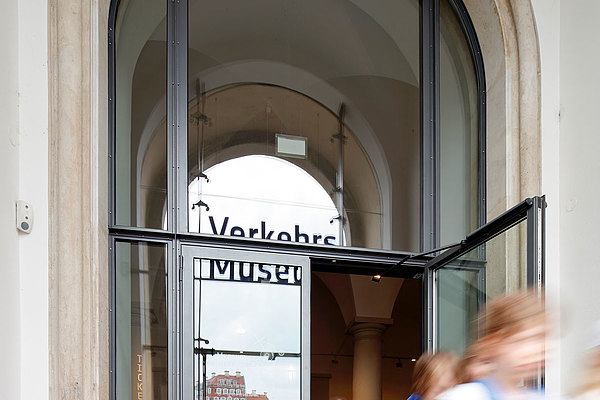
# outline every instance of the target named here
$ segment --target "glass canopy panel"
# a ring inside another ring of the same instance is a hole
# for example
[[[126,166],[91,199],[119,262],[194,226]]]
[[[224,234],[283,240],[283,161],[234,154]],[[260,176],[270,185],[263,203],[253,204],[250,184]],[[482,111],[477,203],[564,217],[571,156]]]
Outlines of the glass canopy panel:
[[[527,249],[525,237],[528,222],[524,220],[501,234],[482,244],[468,253],[446,264],[434,272],[435,314],[435,349],[451,350],[460,354],[479,337],[479,330],[476,319],[482,305],[487,301],[504,294],[526,288],[527,284],[526,269],[519,266],[526,265]]]
[[[363,246],[380,249],[419,250],[419,184],[420,180],[419,99],[419,3],[415,0],[371,2],[359,0],[334,2],[261,0],[252,2],[229,0],[217,3],[204,0],[190,0],[188,7],[189,40],[188,45],[188,231],[231,236],[243,236],[264,239],[299,241],[327,245]],[[265,168],[255,163],[259,156],[282,161]],[[288,173],[290,164],[302,173]],[[227,174],[222,171],[243,159]]]
[[[167,186],[166,163],[166,4],[165,0],[130,0],[120,2],[115,27],[115,119],[116,123],[114,172],[115,220],[117,225],[162,229],[167,224],[165,215]]]
[[[478,126],[478,90],[473,61],[465,35],[453,9],[448,0],[440,0],[440,7],[440,190],[440,245],[458,242],[479,226],[479,180],[478,169],[479,153]]]

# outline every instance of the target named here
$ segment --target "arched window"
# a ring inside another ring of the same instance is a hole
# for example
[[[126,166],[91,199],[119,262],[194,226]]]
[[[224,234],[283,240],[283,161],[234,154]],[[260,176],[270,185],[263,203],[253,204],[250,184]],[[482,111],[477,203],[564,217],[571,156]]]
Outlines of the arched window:
[[[407,254],[432,249],[459,240],[485,222],[485,78],[480,50],[471,21],[461,0],[369,0],[303,1],[112,0],[109,25],[109,89],[110,167],[109,229],[113,264],[112,299],[115,311],[112,318],[113,380],[117,399],[130,398],[139,363],[147,391],[175,394],[173,372],[200,377],[201,365],[181,365],[178,331],[172,327],[188,316],[182,305],[188,298],[180,290],[183,245],[210,244],[222,248],[293,250],[294,254],[318,254],[325,263],[341,254],[362,273],[379,261],[383,271]],[[200,363],[200,349],[204,339],[194,332],[195,362]],[[231,324],[235,323],[235,310],[229,310]],[[265,387],[276,398],[284,395]],[[201,393],[198,377],[194,393]]]
[[[303,168],[325,188],[336,207],[332,224],[346,234],[348,246],[411,251],[438,246],[457,240],[485,221],[485,135],[484,80],[476,37],[467,34],[470,23],[461,2],[447,0],[424,2],[420,7],[436,7],[437,13],[436,31],[421,31],[424,41],[433,45],[438,54],[419,52],[419,3],[415,0],[400,2],[338,2],[332,7],[308,2],[284,4],[266,1],[257,6],[232,2],[217,7],[200,0],[187,2],[188,22],[176,20],[177,40],[173,46],[167,39],[167,6],[163,0],[144,1],[124,1],[115,16],[111,100],[113,166],[111,222],[116,226],[162,229],[169,232],[198,232],[193,213],[210,213],[204,205],[220,206],[215,197],[210,204],[199,198],[195,203],[184,190],[193,180],[206,180],[206,170],[216,163],[238,156],[257,154],[283,158]],[[182,4],[168,15],[185,10]],[[420,72],[419,59],[425,62]]]
[[[335,216],[336,207],[326,190],[307,172],[298,166],[283,159],[270,156],[248,155],[221,162],[205,170],[209,180],[195,179],[189,184],[188,200],[190,208],[189,219],[190,229],[201,233],[276,240],[304,243],[339,245],[338,227],[329,222]],[[214,205],[210,214],[196,204],[201,200],[208,205]]]

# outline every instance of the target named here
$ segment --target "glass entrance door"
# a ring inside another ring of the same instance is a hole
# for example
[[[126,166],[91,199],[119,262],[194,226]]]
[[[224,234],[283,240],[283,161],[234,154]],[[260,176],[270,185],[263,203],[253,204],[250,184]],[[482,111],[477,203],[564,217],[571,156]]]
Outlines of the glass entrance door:
[[[202,400],[267,400],[271,398],[284,398],[292,400],[308,399],[310,390],[310,266],[308,257],[281,253],[239,250],[191,245],[182,245],[182,336],[182,371],[195,371],[183,375],[183,398]]]
[[[503,294],[517,291],[528,287],[541,292],[544,279],[544,219],[545,201],[543,197],[533,197],[525,200],[506,212],[470,234],[463,241],[431,260],[425,267],[424,288],[426,313],[424,331],[426,335],[425,350],[450,350],[460,354],[480,336],[480,330],[476,320],[477,314],[486,301]]]

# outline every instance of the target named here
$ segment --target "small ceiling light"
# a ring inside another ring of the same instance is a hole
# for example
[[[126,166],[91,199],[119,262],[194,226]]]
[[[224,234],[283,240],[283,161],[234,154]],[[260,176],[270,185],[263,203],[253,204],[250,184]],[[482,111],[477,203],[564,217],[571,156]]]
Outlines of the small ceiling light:
[[[417,359],[413,358],[412,357],[411,362],[416,362],[416,360]]]
[[[373,275],[371,279],[374,282],[379,283],[381,280],[382,276],[379,274],[375,274],[377,275]]]

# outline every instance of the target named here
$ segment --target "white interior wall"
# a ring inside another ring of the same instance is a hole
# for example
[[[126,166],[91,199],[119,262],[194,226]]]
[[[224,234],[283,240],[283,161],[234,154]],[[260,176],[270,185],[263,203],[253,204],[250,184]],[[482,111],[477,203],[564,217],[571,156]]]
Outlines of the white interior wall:
[[[600,319],[600,302],[597,286],[600,281],[600,263],[594,252],[599,237],[597,223],[600,219],[600,211],[595,202],[600,195],[600,159],[597,154],[600,147],[600,136],[594,120],[600,106],[600,82],[597,78],[597,72],[600,68],[600,39],[596,31],[596,17],[600,11],[600,2],[581,0],[533,0],[541,52],[542,104],[542,191],[548,195],[547,258],[547,289],[560,299],[561,306],[559,340],[557,359],[558,370],[550,366],[549,374],[561,379],[548,378],[548,387],[560,381],[563,391],[572,390],[579,376],[581,357],[590,338],[592,324]]]
[[[600,209],[597,205],[597,200],[600,196],[600,159],[597,154],[600,149],[600,137],[595,119],[600,108],[600,81],[597,76],[600,69],[600,37],[597,32],[597,17],[600,13],[600,2],[585,0],[560,1],[560,141],[559,168],[560,190],[560,225],[561,299],[566,309],[562,334],[562,383],[571,387],[578,375],[579,359],[585,343],[589,343],[589,329],[594,322],[600,320],[600,299],[598,295],[598,285],[600,281],[600,261],[594,251],[598,245],[598,222],[600,218]]]
[[[19,193],[19,130],[18,65],[17,61],[18,47],[15,39],[18,27],[17,20],[18,10],[16,1],[2,1],[0,5],[0,36],[12,39],[0,41],[0,52],[3,56],[0,65],[0,135],[0,185],[2,189],[0,197],[0,281],[2,285],[0,292],[0,315],[2,315],[2,328],[0,332],[0,399],[20,399],[20,330],[19,271],[19,236],[15,227],[15,202]]]
[[[47,1],[41,0],[18,1],[18,3],[19,137],[19,198],[31,204],[34,211],[34,223],[30,234],[19,233],[20,289],[20,339],[21,399],[43,400],[49,398],[48,295],[48,176],[48,85],[47,50],[48,46],[47,23]]]

